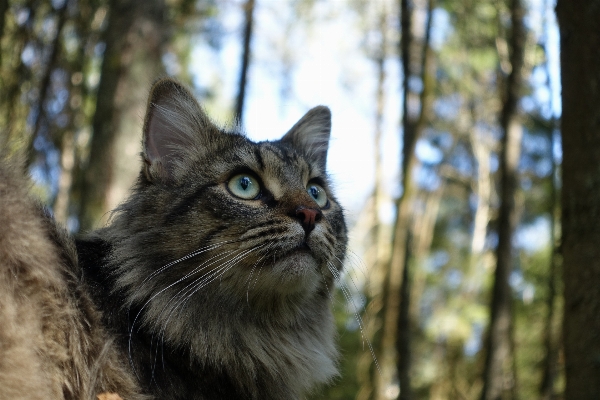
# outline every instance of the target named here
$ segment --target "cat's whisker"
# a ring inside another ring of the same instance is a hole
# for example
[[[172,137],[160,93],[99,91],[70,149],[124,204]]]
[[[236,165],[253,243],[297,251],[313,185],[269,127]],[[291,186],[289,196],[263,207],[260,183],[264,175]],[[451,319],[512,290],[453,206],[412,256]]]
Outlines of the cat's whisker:
[[[327,282],[327,280],[324,273],[321,270],[320,272],[321,276],[324,284],[328,293],[328,297],[331,302],[332,307],[335,312],[334,292],[333,288],[330,288]]]
[[[379,374],[381,375],[381,370],[374,350],[370,341],[366,335],[365,325],[361,317],[357,307],[348,289],[344,283],[340,281],[339,286],[342,293],[346,300],[347,304],[351,305],[354,309],[352,312],[361,332],[361,336],[363,340],[363,344],[366,342],[373,359],[374,363]],[[328,268],[336,280],[340,277],[339,271],[335,267],[332,263],[328,262]]]
[[[350,280],[355,291],[358,292],[360,291],[357,284],[356,284],[355,280],[352,276],[351,271],[347,271],[349,272],[345,274]],[[339,265],[343,265],[343,261],[341,259],[336,256],[334,256],[336,260],[341,264]],[[338,276],[342,276],[341,275],[338,271]]]
[[[335,250],[334,242],[335,244],[335,237],[332,235],[327,233],[325,234],[324,235],[324,240],[322,241],[322,245],[324,245],[328,254],[333,254],[335,253],[334,248]]]
[[[198,278],[189,284],[183,289],[176,294],[169,300],[168,305],[163,308],[163,314],[165,310],[165,308],[175,300],[175,303],[169,307],[170,310],[164,323],[160,331],[161,341],[164,341],[164,337],[167,325],[177,310],[181,311],[194,294],[207,285],[220,278],[229,270],[241,262],[254,251],[264,247],[264,244],[244,251],[217,268]]]
[[[248,289],[247,293],[250,291],[248,290],[253,290],[257,283],[261,272],[264,265],[264,263],[262,263],[259,267],[258,271],[253,283],[252,282],[252,286]]]
[[[345,275],[350,281],[355,292],[362,292],[360,291],[358,286],[359,286],[356,282],[356,273],[353,278],[352,272],[355,271],[355,268],[348,268],[346,269],[347,273]],[[355,267],[357,262],[359,263],[363,261],[355,254],[351,254],[354,256],[354,260],[351,264]],[[334,256],[336,260],[341,264],[339,265],[343,264],[343,260],[336,256]],[[367,279],[366,274],[363,278]]]
[[[192,258],[207,251],[216,249],[226,244],[235,242],[238,240],[229,240],[227,241],[223,241],[220,243],[213,244],[197,249],[178,259],[163,266],[155,271],[142,281],[142,285],[140,286],[140,290],[144,288],[146,284],[152,279],[172,266],[184,261]],[[134,320],[133,327],[140,313],[147,305],[152,299],[175,284],[177,284],[187,277],[185,275],[184,277],[158,292],[143,305],[140,311],[136,316]]]
[[[230,254],[234,252],[234,250],[230,250],[224,254],[219,254],[212,257],[206,260],[201,264],[193,270],[178,280],[174,283],[163,289],[161,292],[185,280],[196,273],[197,273],[220,261],[226,257]],[[152,374],[154,377],[154,373],[156,364],[156,359],[158,356],[158,346],[159,340],[162,346],[164,342],[164,334],[159,332],[159,336],[161,336],[160,340],[157,337],[157,348],[152,369]],[[162,312],[169,306],[170,300],[163,308]],[[177,293],[174,297],[176,297],[184,288]],[[164,365],[164,353],[163,355],[163,367]],[[150,302],[156,295],[149,300]],[[209,272],[203,276],[210,274]],[[151,347],[152,345],[152,338],[151,340]]]
[[[260,259],[255,262],[249,275],[244,284],[246,284],[250,281],[251,281],[256,265],[266,256],[266,252],[273,246],[273,243],[269,243],[266,249],[264,249],[265,254],[262,255]],[[260,246],[263,247],[265,246]]]
[[[235,256],[218,267],[197,278],[188,284],[178,292],[172,296],[171,300],[163,307],[163,312],[170,304],[174,300],[185,297],[191,291],[198,290],[210,283],[219,277],[220,274],[224,273],[250,253],[257,248],[251,248],[253,249],[246,250]],[[211,265],[221,260],[235,251],[231,251],[217,260],[211,261]],[[193,272],[186,275],[185,280],[195,273],[200,272],[195,269]]]
[[[252,277],[254,273],[256,266],[264,259],[267,254],[268,250],[273,246],[273,242],[269,243],[266,249],[264,249],[264,253],[253,265],[250,273],[247,279],[246,280],[245,284],[248,284],[246,294],[246,299],[249,304],[249,293],[256,283],[260,274],[261,268],[262,270],[262,265],[260,266],[255,280],[251,288],[250,284],[252,283]]]
[[[352,264],[358,267],[359,270],[362,274],[366,281],[368,280],[368,272],[369,268],[368,267],[360,256],[359,256],[354,252],[348,248],[347,252],[347,256],[348,256],[353,259],[352,260]]]
[[[219,272],[223,268],[223,264],[216,269],[209,271],[189,284],[187,285],[174,295],[171,298],[163,307],[161,314],[163,314],[168,310],[170,310],[166,322],[164,323],[157,336],[157,342],[164,343],[164,336],[166,327],[173,313],[178,307],[178,298],[182,299],[188,292],[192,290],[193,282],[198,282],[198,280],[209,278],[214,278]],[[153,367],[153,371],[154,371],[158,354],[157,352],[155,358]],[[220,258],[222,259],[233,252],[233,250],[226,255]],[[214,261],[211,264],[217,263],[221,259]],[[204,270],[207,266],[205,266],[199,270]],[[181,282],[185,278],[181,278],[178,282]],[[187,274],[186,277],[190,277],[190,274]],[[163,368],[164,366],[164,357],[163,359]],[[175,304],[171,304],[174,302],[175,300]],[[158,346],[156,351],[158,352]]]
[[[212,257],[207,260],[199,266],[194,269],[191,273],[189,273],[168,285],[157,292],[145,302],[143,306],[141,307],[133,321],[131,329],[133,329],[138,319],[143,311],[148,305],[151,301],[164,292],[172,287],[185,280],[193,273],[196,273],[210,266],[219,261],[218,257],[224,257],[235,250],[231,250],[225,253],[225,255],[221,254]],[[199,270],[197,269],[202,266],[204,267]],[[217,260],[213,259],[217,258]],[[213,261],[209,263],[209,261]]]
[[[200,286],[195,287],[194,293],[206,286],[208,284],[217,279],[221,279],[226,272],[249,256],[251,252],[258,250],[266,245],[261,245],[253,248],[248,249],[237,255],[231,260],[224,264],[216,273],[214,278],[207,282],[205,282]]]
[[[156,293],[149,299],[145,302],[136,315],[130,329],[129,337],[128,350],[130,358],[131,360],[132,356],[132,342],[131,344],[134,328],[135,330],[136,323],[142,312],[147,307],[150,302],[162,293],[174,286],[187,279],[192,274],[188,272],[185,276],[170,284]],[[235,250],[231,250],[223,254],[219,254],[210,258],[201,264],[192,271],[196,273],[214,264],[233,252]],[[169,303],[167,303],[163,309],[167,307]]]
[[[205,246],[199,249],[197,249],[180,258],[169,263],[161,267],[155,271],[142,281],[142,284],[152,279],[167,269],[179,263],[211,250],[213,250],[226,244],[233,243],[239,241],[239,239],[231,240],[225,241],[218,243]]]
[[[233,253],[238,250],[228,250],[223,253],[217,254],[209,258],[182,277],[179,282],[183,281],[192,276],[217,263],[229,255]]]

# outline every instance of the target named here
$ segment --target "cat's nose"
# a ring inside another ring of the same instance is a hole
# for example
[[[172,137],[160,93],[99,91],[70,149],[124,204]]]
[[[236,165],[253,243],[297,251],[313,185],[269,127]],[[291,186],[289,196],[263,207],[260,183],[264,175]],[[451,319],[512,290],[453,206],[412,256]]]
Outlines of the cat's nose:
[[[318,222],[322,219],[322,215],[321,211],[317,209],[301,206],[296,209],[296,216],[300,221],[307,235],[314,229],[316,222]]]

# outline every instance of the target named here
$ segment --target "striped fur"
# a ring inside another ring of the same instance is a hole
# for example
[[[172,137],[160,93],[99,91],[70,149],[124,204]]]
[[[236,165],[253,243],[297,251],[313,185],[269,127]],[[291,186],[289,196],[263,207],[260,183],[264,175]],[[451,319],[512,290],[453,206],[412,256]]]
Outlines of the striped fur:
[[[343,212],[333,194],[325,169],[331,121],[327,107],[312,108],[281,140],[254,143],[241,134],[224,130],[210,122],[191,94],[177,82],[167,79],[156,82],[151,92],[144,127],[143,167],[130,197],[113,213],[110,224],[78,241],[77,248],[84,273],[98,307],[102,310],[104,324],[115,334],[121,350],[146,393],[162,399],[294,399],[336,376],[335,327],[329,303],[335,274],[341,270],[347,239]],[[260,195],[250,201],[239,198],[230,191],[228,181],[239,172],[255,176],[261,188]],[[308,184],[317,184],[325,190],[329,202],[320,208],[307,191]]]

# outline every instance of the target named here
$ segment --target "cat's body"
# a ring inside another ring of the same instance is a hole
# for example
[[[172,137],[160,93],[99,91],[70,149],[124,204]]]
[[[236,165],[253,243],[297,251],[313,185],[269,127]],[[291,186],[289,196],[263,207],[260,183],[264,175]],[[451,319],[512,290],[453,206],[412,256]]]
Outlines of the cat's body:
[[[0,399],[22,400],[73,399],[93,399],[98,393],[119,391],[127,399],[144,399],[140,389],[112,338],[101,322],[100,314],[94,305],[79,271],[74,243],[61,228],[57,227],[41,206],[29,197],[27,180],[21,175],[18,161],[7,164],[0,160]]]
[[[240,134],[223,132],[209,121],[187,90],[170,80],[161,80],[152,89],[144,129],[144,165],[130,198],[117,209],[108,226],[77,241],[78,264],[72,267],[82,273],[85,289],[101,312],[104,329],[115,339],[115,345],[144,393],[159,399],[295,399],[336,374],[335,328],[329,304],[335,276],[342,267],[346,241],[346,229],[341,208],[331,194],[325,168],[330,126],[330,111],[320,106],[307,113],[280,141],[253,143]]]

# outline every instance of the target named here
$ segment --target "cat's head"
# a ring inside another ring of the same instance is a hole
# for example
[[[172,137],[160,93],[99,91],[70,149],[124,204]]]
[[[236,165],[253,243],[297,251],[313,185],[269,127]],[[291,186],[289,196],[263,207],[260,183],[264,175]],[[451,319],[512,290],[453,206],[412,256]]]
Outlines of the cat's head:
[[[329,291],[342,266],[347,239],[343,211],[334,196],[325,168],[332,118],[328,108],[321,106],[311,109],[280,140],[255,143],[238,133],[224,131],[211,122],[191,94],[177,82],[166,78],[157,82],[151,90],[144,126],[143,165],[138,184],[131,198],[121,206],[117,220],[122,237],[116,255],[121,261],[120,284],[128,287],[139,300],[148,299],[151,293],[184,299],[217,288],[220,295],[268,299],[270,294],[280,296],[309,294]]]

